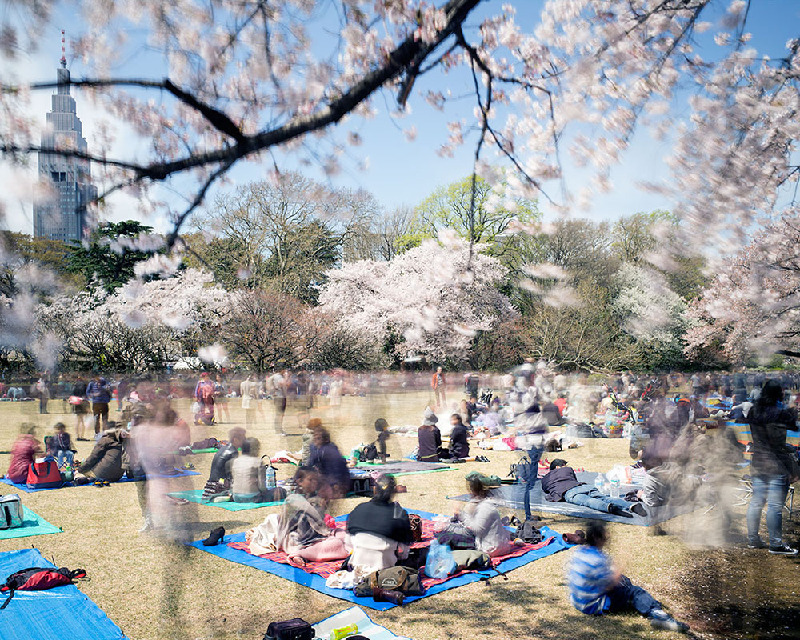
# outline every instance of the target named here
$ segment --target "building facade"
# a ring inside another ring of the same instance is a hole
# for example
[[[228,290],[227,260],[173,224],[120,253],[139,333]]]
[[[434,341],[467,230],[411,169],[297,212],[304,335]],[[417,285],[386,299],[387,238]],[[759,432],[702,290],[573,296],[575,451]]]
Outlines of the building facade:
[[[70,94],[70,73],[66,66],[66,60],[62,57],[61,66],[58,70],[58,81],[57,92],[52,96],[51,110],[46,116],[48,124],[40,142],[43,150],[38,153],[38,171],[41,179],[51,182],[54,194],[34,207],[34,236],[68,242],[82,240],[88,225],[87,214],[87,204],[97,197],[97,189],[91,182],[90,163],[85,159],[63,157],[53,153],[47,153],[47,149],[71,149],[82,152],[87,152],[87,143],[83,136],[81,120],[77,117],[75,100]]]

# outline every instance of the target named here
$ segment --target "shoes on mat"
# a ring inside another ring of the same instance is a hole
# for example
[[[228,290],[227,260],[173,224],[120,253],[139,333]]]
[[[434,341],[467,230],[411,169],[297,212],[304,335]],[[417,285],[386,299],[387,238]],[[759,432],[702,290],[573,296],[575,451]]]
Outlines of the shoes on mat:
[[[224,527],[221,526],[211,531],[209,537],[203,540],[202,543],[205,546],[215,546],[224,540],[225,531]]]
[[[373,588],[373,600],[376,602],[389,602],[402,607],[404,600],[404,595],[402,592],[394,590],[386,590],[377,588]]]
[[[629,518],[633,518],[634,514],[630,511],[619,506],[615,504],[608,504],[608,513],[622,517]]]
[[[643,504],[639,503],[633,503],[630,509],[631,512],[642,517],[647,517],[647,511]]]
[[[585,531],[581,530],[577,530],[573,533],[566,533],[562,536],[565,542],[569,544],[576,545],[585,544]]]

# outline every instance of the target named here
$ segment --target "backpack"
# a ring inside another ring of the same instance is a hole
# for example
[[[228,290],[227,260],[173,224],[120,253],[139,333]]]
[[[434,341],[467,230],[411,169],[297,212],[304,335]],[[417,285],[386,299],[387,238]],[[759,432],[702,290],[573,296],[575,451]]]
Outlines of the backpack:
[[[22,503],[19,496],[15,494],[0,496],[0,530],[15,528],[23,526],[24,520]]]
[[[514,535],[517,538],[523,540],[523,542],[531,544],[536,544],[542,541],[543,537],[536,525],[535,521],[531,519],[526,519],[525,521],[519,524]]]
[[[418,571],[407,567],[395,566],[368,574],[354,587],[354,594],[361,597],[372,596],[374,589],[397,591],[407,595],[422,595],[424,591],[421,585]]]
[[[533,464],[527,456],[523,456],[516,464],[511,464],[508,476],[515,478],[518,483],[523,484],[528,482],[528,480],[535,481],[538,477],[538,464]]]
[[[57,463],[52,457],[48,457],[42,462],[32,462],[29,468],[26,481],[26,485],[28,489],[34,489],[57,488],[61,487],[64,483],[59,470]]]
[[[422,520],[420,516],[416,514],[409,514],[409,520],[412,536],[413,542],[421,542],[423,535]]]
[[[0,608],[1,611],[8,606],[16,591],[23,590],[27,591],[46,590],[60,586],[72,584],[75,579],[87,577],[84,569],[71,570],[64,568],[52,568],[34,567],[20,570],[10,575],[0,589],[0,593],[9,593],[8,597]]]
[[[315,636],[312,626],[307,622],[300,618],[293,618],[295,619],[277,622],[271,622],[268,627],[264,640],[313,640]]]
[[[374,460],[378,457],[378,453],[376,445],[372,443],[363,447],[359,453],[359,462],[370,462]]]

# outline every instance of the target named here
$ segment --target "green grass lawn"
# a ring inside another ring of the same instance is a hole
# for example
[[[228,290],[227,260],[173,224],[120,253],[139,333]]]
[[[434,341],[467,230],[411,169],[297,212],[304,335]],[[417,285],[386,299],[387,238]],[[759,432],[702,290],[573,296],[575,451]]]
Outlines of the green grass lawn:
[[[91,580],[79,586],[134,640],[223,638],[261,640],[270,621],[300,616],[314,623],[351,605],[252,568],[230,563],[197,550],[162,542],[156,536],[137,534],[142,522],[134,483],[101,488],[85,487],[23,495],[23,503],[65,531],[60,534],[0,542],[0,552],[34,546],[59,566],[86,568]],[[798,637],[797,617],[784,624],[782,616],[798,614],[798,561],[740,549],[714,550],[687,548],[682,533],[714,529],[714,512],[705,517],[697,512],[666,523],[667,536],[643,527],[612,525],[610,551],[633,581],[647,588],[678,616],[688,619],[703,637],[753,637],[746,620],[762,618],[760,638]],[[671,634],[652,631],[646,621],[634,614],[594,618],[577,613],[568,602],[564,575],[571,554],[568,550],[511,572],[506,580],[471,584],[386,612],[369,612],[373,619],[399,634],[418,639],[515,639],[520,638],[593,639],[668,638]],[[341,408],[316,407],[311,414],[321,417],[344,453],[360,442],[374,439],[373,421],[385,416],[392,425],[417,424],[428,399],[424,392],[369,398],[344,397]],[[401,477],[409,492],[398,499],[405,506],[450,515],[455,504],[445,498],[465,492],[464,475],[474,469],[505,477],[518,452],[486,452],[492,463],[463,464],[457,471]],[[52,423],[62,419],[75,437],[74,418],[59,401],[50,401],[50,415],[38,416],[36,403],[0,403],[0,450],[8,451],[23,420],[40,424],[39,439],[51,431]],[[278,507],[236,512],[195,505],[176,507],[176,512],[190,523],[196,539],[207,536],[209,530],[222,524],[229,532],[244,532]],[[606,472],[614,463],[628,463],[627,440],[600,440],[558,455],[573,465]],[[271,404],[266,403],[258,425],[248,432],[262,442],[262,454],[284,448],[299,449],[300,435],[283,438],[273,434]],[[193,428],[194,441],[210,436],[225,438],[229,426],[243,425],[244,415],[237,400],[230,400],[230,420],[222,413],[223,424]],[[201,455],[188,458],[202,475],[175,481],[177,489],[202,488],[213,456]],[[544,514],[544,522],[560,532],[575,531],[587,522]],[[393,458],[413,450],[415,439],[394,435],[389,442]],[[286,419],[287,430],[298,435],[306,414],[291,408]],[[334,515],[348,513],[361,499],[345,499],[334,505]],[[190,420],[188,400],[176,404],[183,417]],[[78,458],[86,458],[92,443],[80,442]],[[287,477],[294,468],[280,464],[279,479]],[[5,471],[9,455],[0,455],[0,470]],[[11,487],[0,484],[0,493],[10,493]],[[741,516],[734,524],[741,531]]]

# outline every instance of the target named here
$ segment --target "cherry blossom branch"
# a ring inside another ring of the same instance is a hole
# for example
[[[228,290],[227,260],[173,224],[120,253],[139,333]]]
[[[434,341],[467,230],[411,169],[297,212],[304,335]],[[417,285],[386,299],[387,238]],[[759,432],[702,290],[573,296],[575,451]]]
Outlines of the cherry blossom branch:
[[[113,78],[107,79],[93,79],[89,78],[60,82],[37,83],[30,86],[30,90],[42,90],[56,88],[65,84],[81,88],[130,87],[164,90],[186,105],[200,113],[214,128],[240,142],[244,140],[244,135],[241,129],[223,112],[202,101],[192,94],[176,85],[168,78],[160,80]],[[3,92],[14,92],[16,88],[5,88]]]

